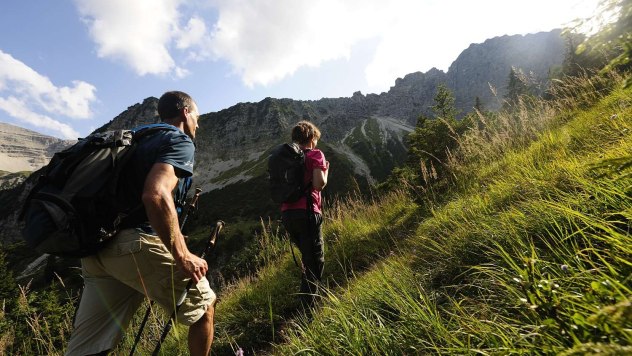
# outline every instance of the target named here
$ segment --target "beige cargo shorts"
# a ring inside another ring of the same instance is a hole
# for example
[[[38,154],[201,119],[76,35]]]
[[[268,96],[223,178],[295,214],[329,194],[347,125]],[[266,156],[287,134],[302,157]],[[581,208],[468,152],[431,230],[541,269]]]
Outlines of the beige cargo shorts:
[[[114,348],[120,341],[128,324],[145,297],[155,301],[171,314],[188,281],[176,266],[172,256],[158,236],[145,234],[135,229],[128,229],[120,232],[109,245],[97,254],[82,259],[82,270],[84,281],[84,288],[74,323],[74,328],[65,355],[83,355],[96,353]],[[176,322],[190,326],[201,318],[216,299],[207,279],[204,278],[189,290],[185,300],[178,311]]]

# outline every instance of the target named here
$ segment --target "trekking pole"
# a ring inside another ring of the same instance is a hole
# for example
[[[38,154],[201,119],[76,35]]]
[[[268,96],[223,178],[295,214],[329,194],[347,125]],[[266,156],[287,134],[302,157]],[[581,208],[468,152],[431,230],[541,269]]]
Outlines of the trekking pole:
[[[195,188],[195,193],[192,199],[188,205],[186,210],[184,213],[182,221],[180,226],[180,230],[183,231],[184,226],[192,210],[193,212],[197,207],[197,202],[202,191],[202,189],[198,187],[199,188]]]
[[[187,284],[184,290],[177,301],[175,308],[167,322],[164,328],[160,338],[152,354],[153,356],[157,356],[160,350],[162,344],[166,338],[173,325],[173,322],[180,307],[183,304],[189,290],[193,285],[193,278]],[[220,220],[217,223],[210,236],[207,244],[203,252],[199,257],[205,259],[207,254],[208,254],[214,249],[216,242],[217,237],[224,226],[224,222]]]
[[[189,216],[192,211],[196,208],[197,202],[202,191],[202,188],[196,188],[195,193],[191,200],[188,204],[184,212],[181,224],[180,225],[180,231],[182,231]],[[151,313],[151,311],[154,301],[152,300],[146,311],[135,338],[135,340],[129,355],[131,356],[134,354],[145,326]]]

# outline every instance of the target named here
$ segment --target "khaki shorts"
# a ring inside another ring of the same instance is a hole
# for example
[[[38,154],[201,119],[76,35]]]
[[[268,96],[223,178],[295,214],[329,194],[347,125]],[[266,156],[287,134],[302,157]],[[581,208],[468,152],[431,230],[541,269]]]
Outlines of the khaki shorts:
[[[135,229],[128,229],[120,232],[109,245],[97,254],[82,259],[82,271],[84,279],[84,288],[74,323],[74,329],[65,355],[86,355],[112,349],[119,343],[129,322],[145,297],[155,301],[171,314],[188,281],[175,265],[172,255],[157,236],[145,234]],[[203,278],[196,286],[191,287],[184,302],[178,310],[176,321],[186,325],[191,325],[201,318],[216,299],[207,279]]]

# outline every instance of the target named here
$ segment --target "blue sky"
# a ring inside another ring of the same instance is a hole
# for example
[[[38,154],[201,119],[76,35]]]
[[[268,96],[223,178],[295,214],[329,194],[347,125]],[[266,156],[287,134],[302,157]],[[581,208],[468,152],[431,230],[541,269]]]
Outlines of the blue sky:
[[[166,90],[184,90],[194,97],[202,113],[222,110],[240,102],[257,102],[267,97],[315,100],[325,97],[348,97],[358,90],[365,94],[387,92],[397,78],[416,71],[426,72],[433,67],[446,71],[459,54],[470,45],[496,36],[532,33],[559,28],[575,18],[593,16],[597,0],[381,0],[17,0],[5,2],[0,13],[0,121],[61,138],[83,137],[131,106],[150,96],[158,97]]]

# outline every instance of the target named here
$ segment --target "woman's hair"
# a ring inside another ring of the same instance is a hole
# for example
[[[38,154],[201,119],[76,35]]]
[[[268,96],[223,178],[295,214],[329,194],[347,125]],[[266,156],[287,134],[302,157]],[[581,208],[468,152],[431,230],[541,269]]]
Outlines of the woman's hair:
[[[321,136],[321,132],[315,125],[310,122],[306,121],[299,121],[293,128],[291,132],[292,141],[297,143],[301,145],[306,145],[310,143],[314,138],[319,140]]]
[[[158,112],[160,117],[162,121],[168,120],[178,116],[182,110],[186,107],[192,108],[193,103],[193,99],[187,94],[183,92],[179,91],[171,91],[163,94],[159,100],[158,105]]]

